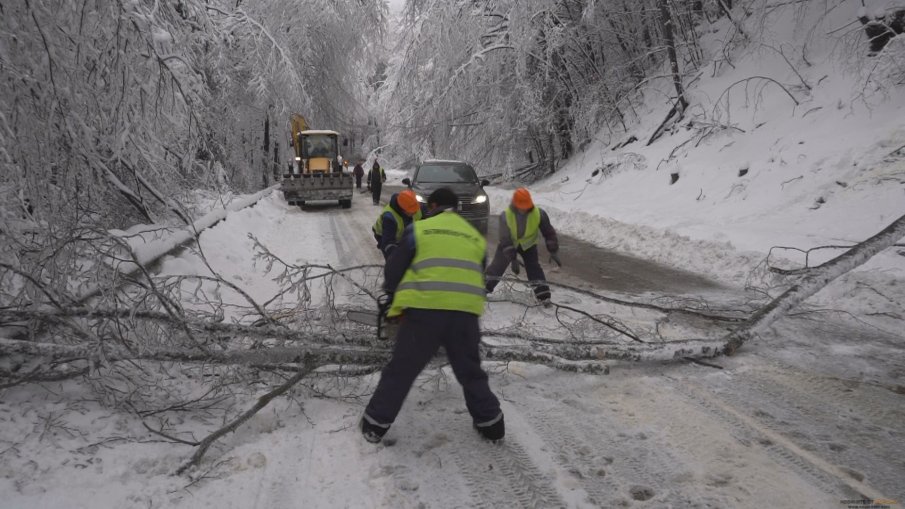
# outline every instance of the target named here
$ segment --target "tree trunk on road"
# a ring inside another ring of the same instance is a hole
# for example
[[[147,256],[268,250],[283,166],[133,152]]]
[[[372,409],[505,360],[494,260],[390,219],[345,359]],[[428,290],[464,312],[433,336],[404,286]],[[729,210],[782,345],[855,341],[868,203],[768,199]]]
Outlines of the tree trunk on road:
[[[860,243],[842,255],[813,269],[799,282],[768,304],[756,312],[740,330],[733,333],[728,337],[725,353],[731,355],[747,341],[768,327],[791,310],[822,289],[834,280],[865,263],[881,251],[892,246],[905,236],[905,215],[903,215],[876,235]]]

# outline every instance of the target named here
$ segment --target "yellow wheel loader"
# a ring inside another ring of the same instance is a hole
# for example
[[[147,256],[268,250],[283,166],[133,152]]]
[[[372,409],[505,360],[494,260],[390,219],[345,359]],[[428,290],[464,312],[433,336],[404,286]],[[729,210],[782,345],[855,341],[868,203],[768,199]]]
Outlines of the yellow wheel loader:
[[[303,205],[310,201],[336,200],[344,208],[351,207],[354,179],[352,174],[344,171],[339,150],[339,133],[331,130],[310,130],[303,116],[295,114],[291,119],[291,144],[294,148],[295,156],[291,172],[284,174],[281,187],[285,198],[290,205]]]

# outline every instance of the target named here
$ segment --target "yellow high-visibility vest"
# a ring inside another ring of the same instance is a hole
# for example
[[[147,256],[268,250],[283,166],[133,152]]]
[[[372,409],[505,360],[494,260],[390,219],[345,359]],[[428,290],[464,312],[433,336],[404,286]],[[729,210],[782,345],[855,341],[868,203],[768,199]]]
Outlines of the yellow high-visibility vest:
[[[506,221],[512,241],[513,246],[526,250],[537,244],[541,218],[540,209],[535,206],[532,210],[528,212],[525,230],[522,237],[518,237],[516,214],[509,206],[505,211]]]
[[[381,213],[372,229],[378,237],[382,236],[383,231],[382,220],[383,214],[386,212],[390,212],[396,221],[396,241],[398,242],[401,238],[404,231],[404,223],[401,215],[389,205],[386,205]],[[412,218],[413,221],[419,221],[422,217],[422,213],[419,209]]]
[[[445,211],[437,215],[414,223],[415,255],[396,290],[388,316],[399,316],[406,308],[461,311],[480,316],[483,312],[486,298],[482,263],[485,257],[486,240],[473,226],[455,212]]]

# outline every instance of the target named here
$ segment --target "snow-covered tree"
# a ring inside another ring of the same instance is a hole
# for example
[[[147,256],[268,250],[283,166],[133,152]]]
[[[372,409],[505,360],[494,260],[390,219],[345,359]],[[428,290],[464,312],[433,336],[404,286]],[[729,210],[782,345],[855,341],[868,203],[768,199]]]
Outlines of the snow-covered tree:
[[[300,0],[276,3],[187,0],[173,2],[96,0],[77,3],[48,0],[28,0],[4,5],[0,17],[0,166],[0,229],[5,237],[1,255],[14,266],[65,289],[84,276],[82,259],[97,248],[92,245],[109,229],[171,220],[188,222],[191,214],[182,205],[195,189],[216,187],[228,183],[237,191],[266,185],[273,155],[262,153],[265,122],[287,139],[289,112],[302,112],[317,126],[342,130],[367,120],[362,104],[364,76],[368,75],[368,51],[383,32],[385,9],[383,2]],[[26,239],[20,228],[23,218],[31,222]]]

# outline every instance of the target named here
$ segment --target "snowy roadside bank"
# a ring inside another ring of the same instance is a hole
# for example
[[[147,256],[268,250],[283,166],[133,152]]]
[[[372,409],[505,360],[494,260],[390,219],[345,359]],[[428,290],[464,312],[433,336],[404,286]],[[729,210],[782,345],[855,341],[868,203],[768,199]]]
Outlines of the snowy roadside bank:
[[[275,185],[254,194],[238,197],[226,203],[220,208],[214,209],[195,221],[189,226],[174,233],[172,228],[168,228],[157,225],[138,225],[126,231],[112,230],[110,233],[124,239],[129,245],[137,261],[143,265],[151,264],[176,247],[195,238],[202,231],[225,219],[229,213],[241,210],[256,203],[279,187]],[[128,261],[117,266],[121,273],[129,273],[137,269],[136,265]]]
[[[795,282],[794,277],[773,277],[762,270],[768,254],[771,265],[786,269],[813,267],[844,253],[845,249],[876,234],[905,212],[905,89],[872,81],[871,66],[877,64],[857,51],[842,50],[834,36],[812,36],[799,30],[794,17],[811,18],[818,34],[852,21],[858,2],[844,2],[826,13],[815,4],[791,16],[791,6],[772,13],[761,44],[737,51],[728,67],[720,56],[729,22],[701,36],[713,66],[686,83],[689,106],[683,119],[655,140],[651,135],[660,127],[674,92],[666,80],[652,82],[630,120],[618,127],[601,129],[569,157],[555,173],[529,185],[536,202],[549,212],[557,229],[596,245],[704,275],[739,288],[751,284],[763,290]],[[897,320],[905,319],[905,249],[894,246],[815,295],[808,304]],[[771,46],[796,44],[808,51],[807,60],[785,58]],[[495,214],[507,206],[511,190],[488,189]]]

